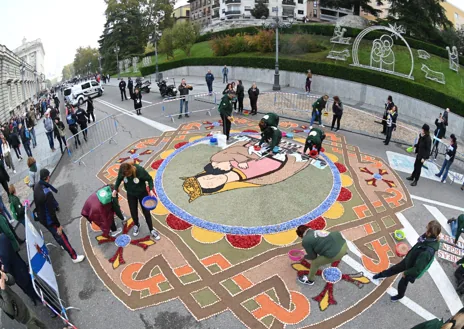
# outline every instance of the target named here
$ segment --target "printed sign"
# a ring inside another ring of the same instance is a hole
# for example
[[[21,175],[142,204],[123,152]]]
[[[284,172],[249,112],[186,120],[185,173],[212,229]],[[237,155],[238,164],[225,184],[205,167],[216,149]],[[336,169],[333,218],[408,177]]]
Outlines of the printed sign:
[[[463,257],[464,257],[464,244],[459,240],[457,245],[454,245],[454,238],[446,234],[440,234],[440,246],[437,254],[439,258],[455,263]]]

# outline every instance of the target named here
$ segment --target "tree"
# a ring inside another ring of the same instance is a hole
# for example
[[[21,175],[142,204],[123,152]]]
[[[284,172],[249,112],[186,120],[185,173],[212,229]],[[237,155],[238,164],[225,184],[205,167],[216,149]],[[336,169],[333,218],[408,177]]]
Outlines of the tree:
[[[263,1],[258,1],[253,9],[250,11],[251,15],[257,19],[261,19],[263,17],[268,18],[269,16],[269,9],[267,5],[265,5]]]
[[[321,0],[320,3],[321,7],[340,8],[346,8],[350,9],[353,8],[353,14],[359,16],[361,12],[361,10],[372,15],[377,16],[381,11],[375,8],[370,5],[371,0]],[[378,6],[382,6],[384,0],[375,0]]]
[[[163,34],[159,43],[159,50],[164,53],[166,53],[168,59],[170,58],[174,58],[174,44],[173,29],[169,28],[168,28],[164,30]]]
[[[431,41],[441,40],[438,29],[436,28],[446,29],[452,26],[451,22],[447,19],[445,10],[440,4],[445,0],[391,0],[391,7],[389,11],[388,20],[404,26],[407,30],[407,34],[414,37]]]
[[[147,36],[154,33],[157,28],[162,31],[165,29],[173,27],[175,23],[175,19],[172,15],[174,9],[174,5],[175,1],[171,0],[140,0],[141,8],[144,18],[144,30],[147,31]],[[164,11],[164,17],[159,23],[158,27],[156,27],[155,20],[156,15],[160,10]]]
[[[66,65],[65,65],[62,70],[62,79],[65,80],[69,80],[75,76],[74,68],[73,63],[71,63]]]
[[[195,28],[193,26],[190,22],[180,22],[182,23],[175,24],[172,33],[174,39],[173,42],[174,48],[180,49],[188,56],[190,56],[190,51],[197,37],[198,37],[195,32]]]
[[[72,64],[74,68],[76,73],[82,75],[86,75],[90,73],[93,73],[97,71],[99,66],[98,60],[99,54],[98,50],[96,48],[92,48],[89,46],[84,48],[80,46],[76,51],[76,52],[73,64]],[[89,65],[90,62],[90,67]]]

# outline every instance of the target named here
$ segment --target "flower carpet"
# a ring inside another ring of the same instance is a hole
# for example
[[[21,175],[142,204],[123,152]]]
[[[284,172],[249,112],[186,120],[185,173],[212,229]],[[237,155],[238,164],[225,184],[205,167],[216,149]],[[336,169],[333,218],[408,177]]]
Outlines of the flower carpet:
[[[132,220],[126,222],[122,238],[104,238],[98,227],[81,220],[81,234],[85,252],[96,274],[119,300],[132,310],[150,307],[176,299],[180,300],[194,317],[199,321],[224,312],[231,312],[248,328],[283,328],[290,325],[296,328],[335,328],[351,320],[377,301],[387,290],[393,280],[384,280],[378,287],[370,282],[363,272],[353,268],[343,260],[319,269],[314,287],[302,286],[296,280],[298,274],[307,273],[311,265],[305,261],[296,262],[289,259],[288,252],[293,249],[302,249],[301,242],[294,231],[298,225],[306,225],[316,230],[340,231],[356,250],[357,257],[350,253],[370,273],[376,273],[401,260],[394,254],[395,242],[391,234],[402,226],[394,214],[413,206],[410,196],[398,176],[383,160],[363,153],[357,147],[346,144],[344,136],[328,132],[318,160],[301,155],[307,128],[296,122],[286,121],[280,123],[280,130],[294,133],[294,139],[283,138],[280,144],[281,151],[273,156],[253,149],[259,138],[257,121],[237,117],[233,126],[232,144],[209,145],[209,136],[220,128],[221,122],[194,122],[180,126],[178,130],[132,143],[108,161],[97,176],[104,183],[114,183],[120,164],[126,161],[134,161],[147,169],[153,179],[159,204],[152,212],[153,224],[161,235],[161,241],[149,240],[146,225],[141,218],[141,239],[132,237]],[[129,215],[124,189],[121,191],[121,207]]]

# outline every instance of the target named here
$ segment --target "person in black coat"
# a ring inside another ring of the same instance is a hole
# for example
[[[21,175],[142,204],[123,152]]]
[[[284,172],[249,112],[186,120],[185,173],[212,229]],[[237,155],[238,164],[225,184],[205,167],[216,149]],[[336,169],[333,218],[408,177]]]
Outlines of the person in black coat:
[[[208,70],[207,75],[206,73],[205,78],[208,88],[209,95],[211,95],[213,91],[213,86],[214,76],[211,72],[211,70]]]
[[[383,116],[382,124],[383,128],[381,133],[384,134],[388,133],[387,132],[387,125],[388,113],[392,108],[395,104],[393,102],[391,94],[389,97],[388,95],[387,101],[385,104],[385,110]]]
[[[439,138],[440,139],[442,139],[445,135],[446,130],[445,123],[444,119],[441,113],[440,113],[439,117],[435,120],[436,130],[435,128],[434,134],[435,138],[433,140],[433,144],[431,152],[431,156],[435,155],[434,156],[435,161],[436,160],[438,153]]]
[[[242,80],[238,80],[238,83],[236,88],[236,92],[238,103],[238,113],[242,114],[243,112],[243,105],[244,93],[244,89],[243,85]]]
[[[20,123],[18,126],[19,132],[20,137],[24,148],[28,157],[33,157],[30,146],[31,136],[29,131]]]
[[[8,195],[9,195],[9,191],[8,184],[10,180],[10,177],[7,172],[4,166],[3,162],[0,162],[0,183],[3,187]]]
[[[134,104],[134,109],[136,110],[136,114],[139,115],[141,115],[142,99],[142,95],[138,88],[136,88],[132,98],[133,98]]]
[[[455,135],[451,133],[450,138],[450,144],[447,148],[445,156],[445,159],[441,168],[440,172],[435,175],[438,177],[442,177],[441,180],[442,183],[446,183],[446,179],[448,174],[449,169],[453,162],[454,161],[457,150],[458,145],[457,144],[457,140]]]
[[[121,95],[121,100],[123,101],[125,97],[125,100],[129,100],[127,99],[126,90],[126,83],[123,79],[122,77],[121,80],[119,84],[119,87]]]
[[[87,141],[87,124],[88,116],[87,112],[82,109],[79,106],[75,114],[77,118],[77,122],[83,132],[84,140]]]
[[[252,115],[256,115],[257,113],[257,102],[259,94],[259,90],[256,85],[256,83],[253,83],[251,88],[248,91],[248,93],[250,101],[251,109],[251,113]]]
[[[4,267],[4,272],[11,274],[14,278],[17,284],[25,294],[29,296],[35,305],[36,301],[40,301],[40,300],[33,287],[30,275],[26,264],[22,258],[14,250],[9,239],[2,233],[0,236],[0,261]]]
[[[92,97],[88,96],[87,100],[84,102],[87,102],[87,107],[88,121],[89,125],[91,123],[90,118],[92,118],[92,122],[95,122],[94,107],[93,101]]]
[[[412,181],[411,186],[416,186],[418,181],[420,177],[421,171],[423,164],[429,158],[430,154],[432,141],[430,135],[430,128],[427,124],[423,124],[422,131],[417,142],[414,146],[415,147],[416,159],[414,165],[414,170],[410,177],[408,177],[405,179]]]
[[[66,119],[68,126],[69,129],[74,137],[75,147],[77,148],[81,144],[78,132],[78,119],[76,115],[72,106],[70,106],[67,110],[67,114]]]
[[[393,130],[396,130],[396,124],[398,115],[397,111],[397,107],[394,105],[388,113],[387,115],[387,119],[386,123],[387,125],[386,138],[384,142],[385,145],[388,145],[391,139],[392,134]]]
[[[134,97],[134,91],[133,87],[134,88],[133,81],[130,76],[128,79],[127,87],[129,91],[130,97],[132,100]]]
[[[21,142],[19,137],[17,128],[14,128],[12,132],[10,133],[8,142],[15,151],[16,155],[19,160],[23,160],[20,149]]]
[[[343,105],[339,97],[338,96],[334,96],[333,98],[334,100],[333,107],[332,105],[333,116],[331,128],[331,130],[333,130],[335,123],[336,121],[337,123],[337,127],[335,131],[336,133],[340,128],[340,121],[342,117],[343,113]]]

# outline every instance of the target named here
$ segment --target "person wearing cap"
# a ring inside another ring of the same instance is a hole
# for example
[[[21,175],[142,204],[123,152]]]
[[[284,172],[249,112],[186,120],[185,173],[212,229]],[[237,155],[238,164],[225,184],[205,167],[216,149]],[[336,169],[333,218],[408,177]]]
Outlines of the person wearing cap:
[[[270,112],[265,115],[264,115],[262,119],[260,120],[259,125],[261,132],[263,132],[267,127],[271,126],[278,127],[279,123],[279,116],[276,114],[272,112]]]
[[[113,197],[112,193],[114,189],[114,185],[110,184],[102,187],[96,192],[90,195],[86,201],[81,212],[81,215],[86,218],[89,222],[94,223],[100,228],[105,236],[112,235],[110,236],[115,237],[122,232],[122,228],[118,229],[114,221],[115,214],[123,221],[127,220],[122,213],[118,200],[118,196]]]
[[[347,254],[347,245],[346,241],[340,232],[336,231],[330,232],[322,230],[313,230],[305,225],[301,225],[296,229],[297,236],[302,239],[302,245],[305,250],[306,254],[304,258],[311,261],[311,267],[308,275],[303,275],[298,277],[299,282],[306,285],[314,285],[314,281],[317,271],[321,266],[341,260],[343,256]]]
[[[274,148],[279,145],[280,142],[282,138],[282,133],[277,127],[273,126],[269,126],[263,130],[261,134],[261,139],[259,143],[260,147],[263,143],[267,143],[269,146],[269,152],[274,153]]]
[[[124,182],[129,207],[132,218],[135,224],[133,231],[133,235],[136,236],[139,234],[140,226],[138,212],[138,203],[140,203],[146,222],[151,234],[155,240],[160,240],[160,235],[153,227],[152,219],[150,211],[143,206],[142,201],[145,197],[149,195],[153,197],[155,196],[153,189],[154,188],[153,179],[147,171],[142,167],[132,162],[123,162],[120,167],[112,195],[116,199],[121,183]],[[148,185],[149,193],[147,190],[147,184]]]
[[[36,211],[39,222],[47,228],[61,247],[68,252],[74,263],[78,263],[84,260],[85,256],[81,255],[78,255],[72,247],[57,217],[56,213],[58,209],[58,203],[54,197],[52,192],[57,193],[58,191],[49,183],[50,179],[50,172],[46,169],[40,169],[40,181],[34,186],[34,202],[36,206]]]
[[[221,118],[223,122],[223,132],[227,139],[228,142],[230,135],[231,123],[233,119],[232,116],[232,103],[231,101],[234,96],[235,98],[235,94],[231,93],[227,93],[222,96],[222,98],[218,108]]]
[[[311,151],[314,146],[317,150],[319,154],[321,149],[323,141],[326,137],[324,131],[318,128],[312,128],[310,131],[306,140],[304,149],[303,153],[306,153],[307,150]]]
[[[430,128],[428,124],[424,124],[421,132],[418,139],[417,144],[414,145],[415,148],[416,158],[414,165],[414,170],[411,176],[407,177],[406,180],[412,181],[411,186],[416,186],[421,174],[421,170],[423,165],[430,155],[432,142],[430,135]]]

